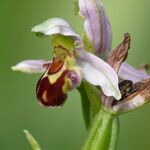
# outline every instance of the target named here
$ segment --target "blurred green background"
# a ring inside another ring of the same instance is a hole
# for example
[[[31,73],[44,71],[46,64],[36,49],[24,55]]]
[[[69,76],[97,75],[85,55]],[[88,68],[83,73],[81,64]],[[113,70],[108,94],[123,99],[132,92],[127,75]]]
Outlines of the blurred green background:
[[[64,107],[55,109],[43,108],[37,103],[35,95],[35,87],[40,75],[29,75],[13,72],[10,69],[11,66],[24,59],[35,59],[42,58],[48,59],[52,58],[48,39],[41,39],[33,35],[30,31],[31,27],[32,27],[51,17],[62,17],[69,21],[75,30],[80,34],[82,30],[82,22],[80,18],[73,15],[73,0],[4,0],[0,0],[0,58],[0,98],[1,102],[0,107],[0,150],[30,150],[30,146],[26,140],[22,130],[27,129],[32,133],[39,142],[44,150],[79,150],[83,143],[86,133],[81,108],[81,103],[79,93],[75,90],[70,93]],[[137,66],[143,63],[150,63],[150,41],[149,43],[150,35],[150,17],[149,8],[150,4],[149,0],[144,0],[140,1],[134,0],[103,0],[103,1],[111,22],[113,33],[113,48],[120,42],[125,32],[130,32],[132,36],[132,43],[129,55],[128,62]],[[118,150],[150,150],[150,104],[146,105],[146,106],[126,115],[120,116],[121,126],[118,146]]]

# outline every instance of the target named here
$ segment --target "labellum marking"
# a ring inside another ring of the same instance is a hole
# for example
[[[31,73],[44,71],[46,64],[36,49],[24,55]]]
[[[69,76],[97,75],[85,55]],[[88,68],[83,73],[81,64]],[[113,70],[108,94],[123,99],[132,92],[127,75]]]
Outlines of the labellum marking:
[[[61,106],[65,101],[67,97],[67,95],[63,90],[63,86],[65,85],[68,72],[69,72],[66,68],[56,80],[54,83],[51,83],[49,77],[50,79],[50,76],[55,74],[60,71],[64,63],[62,60],[55,58],[52,63],[47,69],[43,76],[40,79],[37,84],[36,93],[37,97],[40,102],[41,103],[46,106]]]
[[[62,67],[64,63],[61,59],[55,58],[54,58],[53,62],[49,69],[48,74],[49,75],[57,73]]]
[[[53,84],[50,83],[48,78],[47,76],[43,78],[41,78],[37,84],[37,87],[36,92],[38,100],[44,105],[47,106],[58,106],[62,105],[65,101],[67,97],[67,94],[63,92],[63,86],[65,83],[65,78],[67,74],[68,71],[67,70],[63,72],[61,76],[57,79],[57,81]]]
[[[52,63],[50,62],[45,64],[44,63],[43,68],[47,69],[50,65],[51,66]]]

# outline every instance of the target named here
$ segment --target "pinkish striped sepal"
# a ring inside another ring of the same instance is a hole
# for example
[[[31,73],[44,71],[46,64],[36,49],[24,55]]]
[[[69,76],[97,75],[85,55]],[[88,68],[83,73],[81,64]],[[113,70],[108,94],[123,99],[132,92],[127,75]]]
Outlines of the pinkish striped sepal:
[[[121,67],[119,71],[119,76],[121,79],[128,80],[132,80],[133,83],[138,82],[145,79],[150,78],[150,74],[149,76],[146,72],[139,70],[141,69],[137,69],[127,63],[122,63]]]
[[[78,1],[79,9],[79,13],[84,19],[84,29],[86,37],[91,44],[93,45],[93,49],[95,50],[95,54],[100,57],[106,57],[111,49],[112,41],[112,36],[111,27],[106,13],[103,7],[101,0],[80,0]]]

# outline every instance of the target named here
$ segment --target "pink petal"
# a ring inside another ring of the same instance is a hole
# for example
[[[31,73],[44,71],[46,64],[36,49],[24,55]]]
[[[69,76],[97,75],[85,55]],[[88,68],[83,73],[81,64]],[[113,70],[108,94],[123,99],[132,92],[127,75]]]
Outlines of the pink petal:
[[[87,37],[92,44],[93,42],[94,47],[96,51],[97,56],[104,56],[108,54],[108,53],[111,49],[112,40],[112,36],[111,27],[108,18],[104,9],[102,5],[102,4],[101,0],[79,0],[79,8],[81,16],[85,19],[84,22],[84,29],[87,36]]]
[[[83,78],[89,82],[94,85],[99,85],[102,89],[105,95],[110,96],[112,96],[119,100],[121,97],[120,91],[118,85],[118,77],[116,73],[110,65],[105,62],[101,59],[94,55],[86,51],[82,50],[81,51],[77,51],[77,56],[76,61],[77,59],[77,64],[81,67],[82,75],[83,73]]]
[[[123,63],[121,66],[120,70],[119,71],[119,77],[125,80],[131,80],[133,82],[138,82],[145,79],[150,78],[150,76],[142,71],[141,71],[126,63]]]
[[[71,27],[68,22],[63,19],[59,18],[51,18],[47,20],[40,24],[35,26],[36,27],[33,27],[31,31],[37,33],[37,35],[44,35],[48,36],[52,35],[59,34],[66,36],[70,36],[74,38],[75,38],[76,41],[81,44],[81,37],[77,34],[75,33]]]
[[[50,63],[49,61],[41,60],[25,60],[20,62],[14,66],[13,66],[10,68],[14,71],[18,71],[26,73],[42,73],[47,69],[43,66],[46,64]]]

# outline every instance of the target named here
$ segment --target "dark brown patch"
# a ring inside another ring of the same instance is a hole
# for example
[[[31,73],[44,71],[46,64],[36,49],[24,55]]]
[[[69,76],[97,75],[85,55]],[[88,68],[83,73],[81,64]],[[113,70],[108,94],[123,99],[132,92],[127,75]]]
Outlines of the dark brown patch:
[[[40,79],[37,84],[36,93],[37,97],[40,102],[41,103],[46,106],[59,106],[63,105],[63,104],[65,101],[67,97],[67,94],[63,92],[63,89],[62,88],[65,83],[65,78],[68,72],[68,70],[65,70],[62,74],[57,80],[54,84],[51,84],[48,78],[48,76],[45,77]]]
[[[129,80],[125,80],[119,83],[119,88],[122,96],[121,99],[125,99],[128,95],[129,96],[130,93],[132,89],[133,84],[132,81]]]
[[[150,100],[150,78],[145,80],[144,80],[140,82],[135,83],[134,85],[130,86],[130,90],[123,95],[125,96],[122,96],[122,97],[119,101],[115,100],[113,100],[112,106],[122,103],[124,103],[124,102],[132,100],[133,98],[139,95],[140,96],[144,98],[145,99],[145,103]]]
[[[112,105],[112,106],[116,105],[116,104],[129,96],[132,89],[133,85],[132,81],[128,80],[124,80],[119,83],[119,87],[121,94],[121,99],[119,101],[115,99],[113,100]]]

